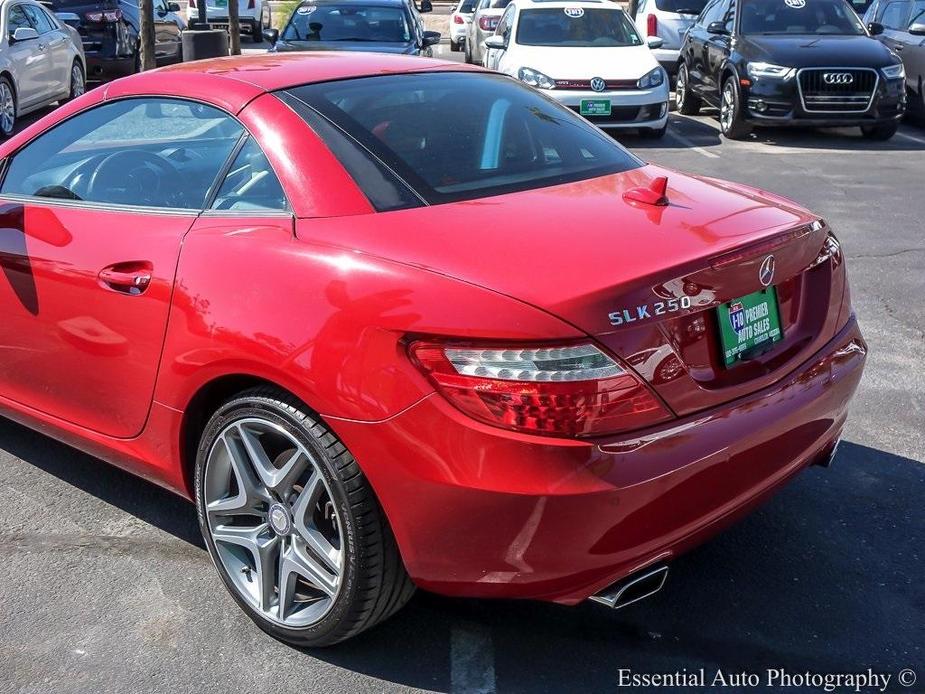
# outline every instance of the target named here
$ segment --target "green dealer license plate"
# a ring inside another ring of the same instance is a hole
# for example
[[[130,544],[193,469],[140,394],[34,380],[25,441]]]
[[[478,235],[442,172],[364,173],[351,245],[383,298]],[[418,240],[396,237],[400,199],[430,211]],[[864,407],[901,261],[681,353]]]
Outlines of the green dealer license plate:
[[[722,305],[717,308],[723,359],[726,367],[730,367],[762,346],[767,347],[783,338],[780,322],[776,288],[770,287],[764,290],[744,296]]]
[[[611,101],[608,99],[584,99],[580,101],[580,115],[585,116],[607,116],[611,115]]]

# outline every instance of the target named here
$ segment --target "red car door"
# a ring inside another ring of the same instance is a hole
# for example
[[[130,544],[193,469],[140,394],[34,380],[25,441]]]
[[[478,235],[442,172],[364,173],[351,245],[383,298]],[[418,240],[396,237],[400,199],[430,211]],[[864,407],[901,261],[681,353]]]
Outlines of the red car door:
[[[4,314],[0,326],[0,380],[3,396],[34,409],[108,435],[126,438],[140,433],[150,405],[181,240],[196,216],[86,209],[43,203],[24,203],[0,198],[0,261],[5,281],[0,281],[0,305]],[[131,233],[112,233],[120,229]]]
[[[182,240],[199,213],[215,179],[244,131],[230,116],[204,106],[163,99],[134,99],[100,105],[41,135],[11,157],[0,193],[0,398],[113,437],[133,437],[142,431],[152,400]]]

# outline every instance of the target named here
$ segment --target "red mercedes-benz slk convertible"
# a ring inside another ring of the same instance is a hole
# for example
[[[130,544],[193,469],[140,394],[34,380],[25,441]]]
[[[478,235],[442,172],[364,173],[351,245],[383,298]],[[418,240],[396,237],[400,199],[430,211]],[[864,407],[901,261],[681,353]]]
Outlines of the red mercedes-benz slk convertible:
[[[386,618],[405,603],[416,586],[448,595],[531,598],[573,604],[589,598],[618,608],[661,588],[670,559],[747,511],[807,465],[830,460],[864,365],[866,347],[852,313],[841,248],[825,222],[797,205],[760,190],[648,166],[580,118],[515,80],[426,58],[340,53],[233,58],[178,66],[116,81],[67,104],[0,147],[0,412],[195,500],[206,545],[229,592],[257,624],[280,639],[311,646],[338,642]]]

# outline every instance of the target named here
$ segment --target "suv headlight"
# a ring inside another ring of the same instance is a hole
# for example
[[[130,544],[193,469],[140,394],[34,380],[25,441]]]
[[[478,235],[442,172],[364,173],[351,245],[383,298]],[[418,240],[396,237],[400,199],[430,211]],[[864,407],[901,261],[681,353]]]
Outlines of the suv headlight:
[[[905,79],[905,72],[903,63],[899,63],[882,68],[882,72],[887,79]]]
[[[644,89],[654,88],[663,84],[665,80],[665,73],[662,67],[657,67],[649,72],[637,81],[637,88]]]
[[[541,72],[527,67],[519,68],[518,75],[519,79],[530,86],[542,89],[554,89],[556,85],[555,81]]]
[[[790,67],[777,65],[764,62],[749,62],[747,65],[747,73],[753,80],[762,77],[767,77],[785,79],[791,76],[795,69]]]

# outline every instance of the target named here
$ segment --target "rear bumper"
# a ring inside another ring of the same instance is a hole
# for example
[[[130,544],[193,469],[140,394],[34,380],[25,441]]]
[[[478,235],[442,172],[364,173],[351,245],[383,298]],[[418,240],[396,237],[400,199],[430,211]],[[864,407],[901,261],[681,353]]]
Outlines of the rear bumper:
[[[361,464],[389,518],[410,575],[420,587],[455,596],[535,598],[569,604],[577,603],[643,566],[668,559],[692,547],[753,508],[805,466],[826,456],[843,428],[849,402],[861,378],[867,348],[853,318],[832,342],[785,380],[748,397],[647,431],[590,442],[526,436],[481,425],[460,414],[438,395],[431,395],[396,417],[377,423],[336,420],[330,422]]]
[[[671,77],[677,74],[680,56],[680,50],[677,48],[662,48],[652,50],[653,55],[659,63],[667,72]]]
[[[130,75],[134,73],[136,64],[134,56],[107,56],[90,53],[86,53],[87,73],[87,78],[92,80],[116,78]]]

